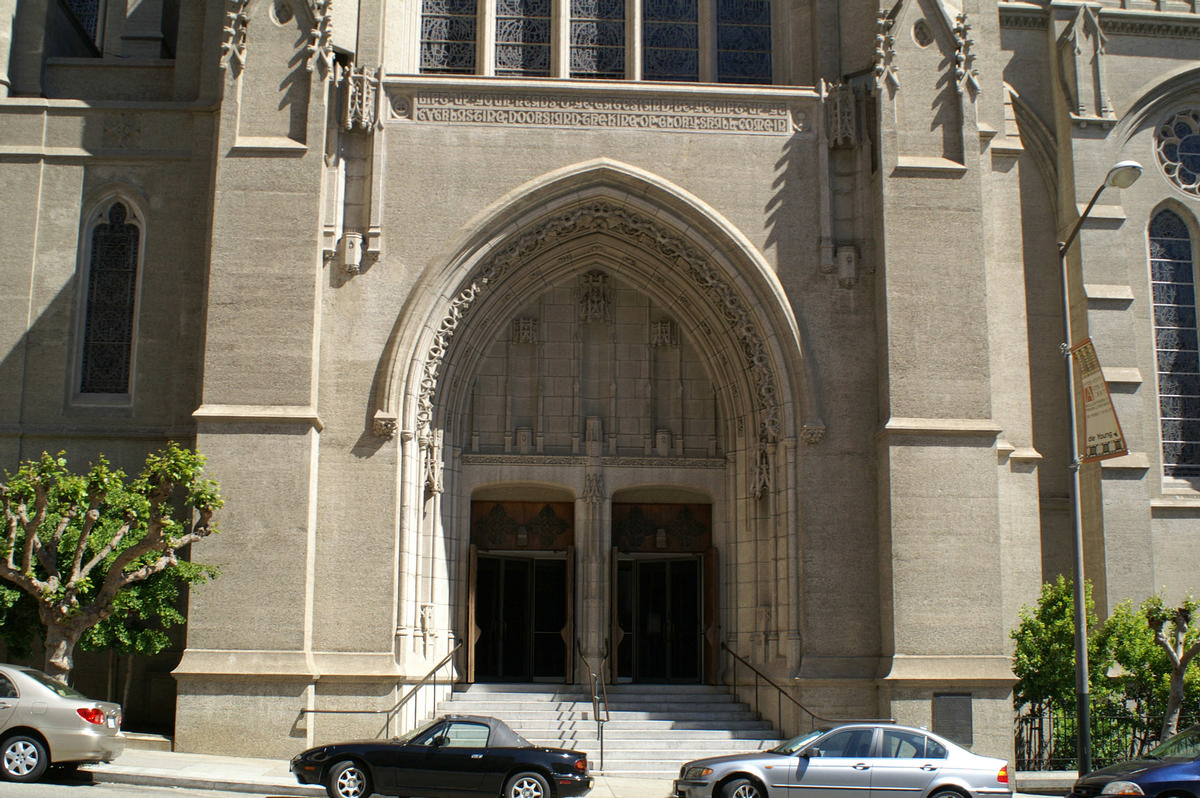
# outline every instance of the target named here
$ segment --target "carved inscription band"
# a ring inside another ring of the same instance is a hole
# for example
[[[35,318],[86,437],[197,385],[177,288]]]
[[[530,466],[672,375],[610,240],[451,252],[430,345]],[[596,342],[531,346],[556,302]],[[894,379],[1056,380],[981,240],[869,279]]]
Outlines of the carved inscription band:
[[[420,92],[413,97],[412,116],[416,121],[449,124],[475,124],[588,128],[612,128],[698,132],[727,132],[772,135],[785,135],[792,132],[791,112],[781,103],[708,102],[682,103],[659,99],[590,99],[568,96],[523,96],[462,92]],[[392,105],[400,116],[406,116],[407,102],[397,96]]]

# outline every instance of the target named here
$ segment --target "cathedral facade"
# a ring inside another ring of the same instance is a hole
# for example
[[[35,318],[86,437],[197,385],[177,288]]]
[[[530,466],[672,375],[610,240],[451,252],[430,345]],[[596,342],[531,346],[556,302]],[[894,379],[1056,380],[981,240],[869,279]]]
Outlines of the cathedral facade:
[[[223,573],[191,596],[185,648],[170,672],[176,750],[282,756],[337,736],[375,734],[378,718],[442,662],[430,699],[462,682],[577,683],[597,667],[611,683],[734,683],[733,653],[752,663],[817,714],[965,728],[979,753],[1012,754],[1010,632],[1045,580],[1072,573],[1076,520],[1099,611],[1164,590],[1172,600],[1193,590],[1200,565],[1200,364],[1194,287],[1200,214],[1200,25],[1194,4],[1172,0],[994,2],[984,0],[537,0],[0,0],[0,172],[9,222],[0,228],[9,257],[0,275],[0,456],[6,469],[48,450],[132,467],[171,439],[199,448],[227,500],[214,535],[192,551]],[[1092,342],[1122,434],[1117,448],[1073,468],[1072,422],[1091,406],[1068,390],[1065,339]],[[1105,186],[1111,166],[1132,159],[1144,168],[1137,183]],[[802,726],[798,710],[771,717],[785,732]],[[1086,216],[1061,258],[1058,243]]]

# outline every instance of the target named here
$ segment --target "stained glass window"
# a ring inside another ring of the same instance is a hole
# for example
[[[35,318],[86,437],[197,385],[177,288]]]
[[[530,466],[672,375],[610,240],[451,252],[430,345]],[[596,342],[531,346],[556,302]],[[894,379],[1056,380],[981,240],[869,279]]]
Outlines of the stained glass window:
[[[101,0],[65,0],[65,4],[75,18],[94,42],[97,35],[97,28],[100,15]]]
[[[620,80],[630,77],[643,80],[768,84],[772,83],[772,0],[595,0],[422,0],[421,45],[421,72]],[[491,63],[478,63],[477,53],[495,51]],[[561,42],[570,48],[565,54],[555,50]],[[633,26],[634,16],[640,7],[640,26]],[[635,29],[640,30],[640,41],[629,40]],[[632,48],[640,48],[641,59],[634,57]]]
[[[644,0],[643,11],[643,77],[648,80],[679,81],[698,81],[700,77],[700,33],[697,0]]]
[[[140,231],[137,225],[127,221],[128,210],[122,202],[114,202],[91,229],[90,251],[81,370],[80,392],[87,394],[123,394],[129,391],[131,355]]]
[[[1156,147],[1159,164],[1163,171],[1177,186],[1190,195],[1200,196],[1200,111],[1186,110],[1178,113],[1156,131]]]
[[[770,0],[717,0],[717,81],[725,83],[772,83],[771,57],[771,11]]]
[[[550,76],[551,0],[496,0],[496,75]]]
[[[476,43],[477,9],[476,0],[423,0],[423,11],[421,31],[421,72],[472,74],[476,72]]]
[[[571,0],[571,60],[570,69],[572,77],[615,80],[625,78],[625,0]]]
[[[1154,319],[1164,476],[1172,477],[1200,477],[1200,342],[1198,338],[1192,236],[1184,220],[1172,210],[1162,210],[1153,217],[1149,230]]]

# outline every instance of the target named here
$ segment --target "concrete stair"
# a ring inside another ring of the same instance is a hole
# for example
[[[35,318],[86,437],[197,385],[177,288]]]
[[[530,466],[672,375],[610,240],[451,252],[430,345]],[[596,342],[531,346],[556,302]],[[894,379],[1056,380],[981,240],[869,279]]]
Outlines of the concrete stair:
[[[533,743],[586,751],[592,770],[611,776],[674,778],[684,762],[696,758],[772,748],[781,741],[777,731],[724,689],[706,685],[613,685],[608,688],[609,719],[603,726],[603,758],[590,695],[582,686],[525,684],[477,684],[458,687],[448,700],[438,706],[438,714],[474,714],[498,717]]]

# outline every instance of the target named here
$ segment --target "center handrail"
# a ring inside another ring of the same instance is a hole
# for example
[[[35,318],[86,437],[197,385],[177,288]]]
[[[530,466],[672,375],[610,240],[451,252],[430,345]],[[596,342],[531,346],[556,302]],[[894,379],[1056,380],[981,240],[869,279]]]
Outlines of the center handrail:
[[[589,673],[589,689],[592,706],[593,717],[597,724],[597,733],[600,750],[598,770],[603,771],[604,755],[604,738],[603,733],[604,725],[610,718],[606,681],[603,675],[608,656],[608,642],[605,640],[605,653],[600,662],[598,670],[592,666],[592,661],[584,654],[581,641],[577,637],[576,648],[579,656]]]
[[[835,725],[849,723],[895,723],[894,718],[881,719],[877,718],[865,719],[827,718],[814,712],[804,705],[777,683],[751,663],[734,651],[724,640],[720,642],[721,649],[727,652],[739,663],[745,666],[756,675],[754,700],[755,704],[754,709],[761,716],[761,711],[759,707],[759,690],[760,682],[765,682],[776,690],[778,703],[777,710],[777,717],[782,719],[782,699],[785,698],[816,722]],[[736,689],[736,671],[734,671],[734,685]]]

